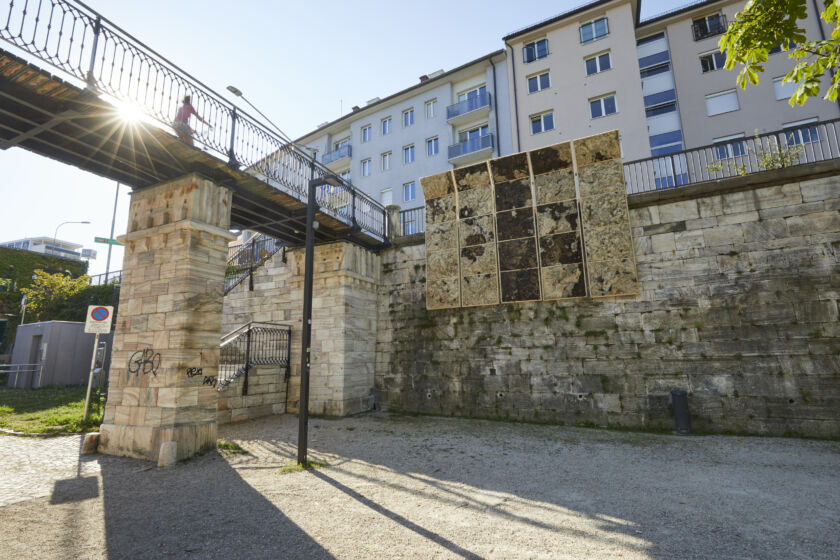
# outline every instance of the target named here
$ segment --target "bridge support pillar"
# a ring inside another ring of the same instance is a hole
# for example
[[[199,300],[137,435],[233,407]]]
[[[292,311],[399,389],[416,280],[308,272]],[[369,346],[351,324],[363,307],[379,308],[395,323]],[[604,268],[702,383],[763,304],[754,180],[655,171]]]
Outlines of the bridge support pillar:
[[[173,181],[132,192],[128,233],[120,239],[126,246],[109,381],[108,397],[100,437],[99,452],[158,461],[162,444],[174,441],[177,445],[176,459],[181,460],[215,447],[218,396],[214,384],[218,372],[224,277],[228,242],[236,236],[229,232],[232,192],[194,173]]]

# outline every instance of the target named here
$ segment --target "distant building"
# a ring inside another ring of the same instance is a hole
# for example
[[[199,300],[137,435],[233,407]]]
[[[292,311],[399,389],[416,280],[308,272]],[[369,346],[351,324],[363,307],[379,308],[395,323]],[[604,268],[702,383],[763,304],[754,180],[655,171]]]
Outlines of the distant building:
[[[78,261],[96,258],[97,252],[91,249],[82,249],[83,245],[49,237],[31,237],[22,239],[4,242],[0,242],[0,246],[16,249],[24,250]]]

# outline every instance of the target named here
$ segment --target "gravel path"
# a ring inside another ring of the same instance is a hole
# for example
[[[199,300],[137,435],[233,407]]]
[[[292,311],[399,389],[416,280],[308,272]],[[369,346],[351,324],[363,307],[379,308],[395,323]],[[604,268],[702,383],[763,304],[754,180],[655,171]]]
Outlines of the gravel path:
[[[79,436],[37,440],[0,436],[0,558],[328,558],[351,559],[408,558],[605,558],[836,559],[840,517],[840,443],[788,439],[668,436],[470,420],[374,414],[338,420],[312,419],[310,457],[330,464],[321,470],[280,475],[278,467],[294,460],[297,419],[287,415],[220,427],[220,437],[239,443],[249,454],[222,457],[213,452],[162,471],[142,461],[97,455],[78,458]]]

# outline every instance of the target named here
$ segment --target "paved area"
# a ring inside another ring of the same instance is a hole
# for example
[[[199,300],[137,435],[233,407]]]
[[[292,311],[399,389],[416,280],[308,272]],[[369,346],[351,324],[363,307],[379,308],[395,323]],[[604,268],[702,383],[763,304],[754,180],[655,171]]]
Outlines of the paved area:
[[[63,437],[46,440],[0,437],[0,558],[516,558],[605,558],[836,559],[840,521],[840,443],[784,439],[721,437],[682,437],[482,421],[375,414],[339,420],[313,419],[311,426],[311,456],[330,465],[316,471],[280,474],[279,467],[294,460],[297,418],[285,416],[220,427],[221,437],[238,443],[250,453],[223,457],[213,452],[162,471],[143,461],[97,455],[79,458],[80,437]]]

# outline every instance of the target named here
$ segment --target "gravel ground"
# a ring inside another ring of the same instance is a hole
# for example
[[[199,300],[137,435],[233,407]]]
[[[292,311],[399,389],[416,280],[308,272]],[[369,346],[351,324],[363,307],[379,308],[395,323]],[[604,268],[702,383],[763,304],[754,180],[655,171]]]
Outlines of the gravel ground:
[[[328,558],[351,559],[408,558],[597,558],[836,559],[840,525],[840,443],[785,439],[724,437],[685,437],[468,420],[374,414],[337,420],[313,419],[310,426],[311,457],[330,465],[315,471],[280,474],[279,467],[294,460],[298,419],[289,415],[220,427],[220,437],[239,443],[249,454],[222,457],[213,452],[165,470],[141,461],[97,455],[78,458],[79,437],[42,440],[0,437],[0,558]]]

